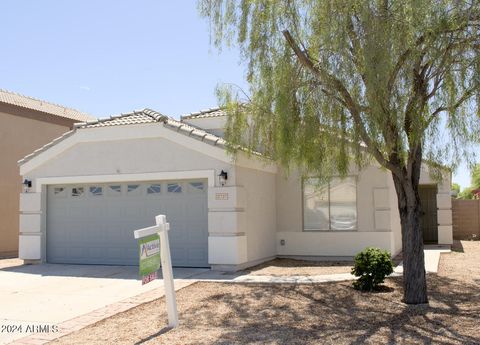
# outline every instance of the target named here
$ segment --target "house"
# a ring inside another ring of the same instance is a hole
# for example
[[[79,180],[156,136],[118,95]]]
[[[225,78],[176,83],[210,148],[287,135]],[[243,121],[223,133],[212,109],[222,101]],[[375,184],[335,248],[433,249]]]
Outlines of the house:
[[[472,191],[473,199],[480,199],[480,188],[478,188],[473,190]]]
[[[377,246],[396,254],[401,250],[400,224],[395,191],[390,174],[374,164],[358,172],[354,168],[345,180],[335,179],[321,188],[314,178],[304,179],[294,173],[286,177],[282,169],[274,164],[240,154],[234,161],[225,151],[226,142],[222,137],[227,115],[220,109],[212,109],[182,117],[180,122],[149,109],[100,120],[76,125],[74,129],[28,156],[19,162],[21,175],[33,184],[27,193],[21,193],[20,236],[20,257],[28,261],[61,263],[136,265],[139,258],[132,230],[152,225],[156,214],[165,214],[171,224],[170,241],[173,264],[177,266],[208,267],[221,270],[237,270],[277,257],[351,257],[366,246]],[[423,226],[426,243],[452,244],[450,177],[446,175],[442,183],[432,182],[425,166],[421,178],[421,193],[424,209]]]
[[[19,194],[22,188],[17,161],[37,148],[49,142],[63,133],[73,128],[74,123],[93,119],[93,117],[73,109],[66,108],[62,106],[31,98],[4,90],[0,90],[0,154],[2,161],[0,168],[0,194],[2,198],[0,205],[0,258],[7,257],[16,257],[18,253],[18,244],[19,222],[18,214],[19,210]]]

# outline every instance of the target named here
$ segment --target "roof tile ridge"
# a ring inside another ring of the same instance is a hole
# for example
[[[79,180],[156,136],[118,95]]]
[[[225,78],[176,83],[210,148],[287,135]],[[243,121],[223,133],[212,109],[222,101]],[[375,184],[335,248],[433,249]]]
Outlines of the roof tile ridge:
[[[11,91],[6,89],[0,88],[0,92],[3,92],[11,95],[18,96],[24,98],[42,103],[42,105],[45,104],[52,105],[63,109],[63,111],[69,110],[77,112],[90,117],[94,117],[94,116],[88,113],[75,108],[69,107],[67,107],[58,103],[52,102],[26,95],[22,94],[18,92]]]

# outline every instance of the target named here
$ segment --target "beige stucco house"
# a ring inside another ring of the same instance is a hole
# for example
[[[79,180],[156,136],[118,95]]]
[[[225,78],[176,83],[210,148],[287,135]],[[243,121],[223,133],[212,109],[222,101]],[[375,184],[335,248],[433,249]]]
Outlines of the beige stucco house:
[[[0,206],[0,258],[16,256],[18,252],[19,224],[18,214],[19,210],[19,194],[22,188],[17,161],[29,153],[54,139],[72,128],[74,123],[93,119],[92,117],[81,112],[7,91],[0,89],[0,154],[2,161],[0,168],[0,195],[2,199]]]
[[[21,175],[32,182],[32,188],[21,194],[20,235],[20,257],[26,260],[67,263],[135,265],[138,259],[132,230],[152,225],[156,214],[165,214],[171,224],[170,239],[173,264],[179,266],[210,267],[223,270],[235,270],[277,257],[350,257],[367,246],[382,247],[394,255],[401,250],[400,225],[393,182],[388,172],[374,165],[359,171],[353,168],[346,179],[334,179],[327,185],[320,186],[314,179],[304,179],[294,173],[286,177],[281,168],[273,164],[240,155],[234,161],[226,152],[223,131],[227,116],[220,109],[214,109],[184,116],[178,121],[151,110],[145,110],[76,125],[74,129],[19,162]],[[432,182],[425,167],[421,177],[421,192],[425,214],[423,220],[425,242],[444,244],[452,244],[452,229],[449,175],[440,183]]]

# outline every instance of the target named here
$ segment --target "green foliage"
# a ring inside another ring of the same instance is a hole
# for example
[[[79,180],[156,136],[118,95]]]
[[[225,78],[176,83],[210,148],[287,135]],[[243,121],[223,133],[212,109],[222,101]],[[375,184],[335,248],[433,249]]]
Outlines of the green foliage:
[[[470,200],[473,199],[473,190],[476,188],[470,187],[466,187],[468,188],[464,188],[458,195],[458,199]]]
[[[474,199],[474,196],[473,191],[480,188],[480,164],[476,164],[471,170],[471,186],[463,189],[464,190],[458,193],[458,198],[461,199],[469,200]],[[453,186],[452,184],[452,188],[453,190]]]
[[[355,263],[351,273],[359,278],[353,283],[355,289],[363,291],[372,291],[378,288],[378,286],[384,282],[385,277],[393,272],[393,264],[389,252],[376,248],[370,248],[365,249],[355,256]]]
[[[452,183],[452,184],[451,188],[453,192],[454,191],[456,196],[458,196],[460,193],[460,189],[461,191],[460,185],[456,183]]]
[[[210,21],[212,42],[220,49],[226,45],[236,44],[240,47],[242,59],[246,64],[249,90],[240,90],[232,86],[222,86],[217,90],[220,103],[226,107],[229,114],[226,137],[231,144],[229,150],[236,154],[241,147],[251,154],[260,149],[287,168],[294,165],[306,173],[324,176],[346,174],[351,162],[363,166],[373,157],[383,166],[395,174],[412,176],[411,170],[422,157],[432,162],[433,167],[456,166],[458,160],[474,158],[473,143],[479,142],[480,125],[477,98],[480,78],[479,37],[480,2],[476,1],[435,0],[394,0],[380,1],[358,0],[302,0],[294,1],[272,0],[199,0],[199,12]]]
[[[228,118],[226,136],[231,154],[253,154],[260,150],[288,170],[292,166],[304,175],[314,175],[326,179],[335,175],[346,175],[351,167],[363,168],[374,158],[381,166],[391,171],[397,195],[405,247],[404,290],[406,303],[426,303],[427,293],[421,238],[418,226],[419,202],[415,196],[418,188],[422,162],[428,162],[432,176],[440,176],[445,166],[455,168],[461,158],[469,163],[475,159],[475,144],[480,143],[480,1],[433,0],[199,0],[199,13],[209,19],[213,42],[220,50],[224,45],[237,44],[247,68],[248,91],[225,85],[218,89],[219,102],[227,108]]]
[[[480,164],[478,164],[474,166],[471,172],[471,182],[472,182],[471,186],[475,189],[480,188]]]

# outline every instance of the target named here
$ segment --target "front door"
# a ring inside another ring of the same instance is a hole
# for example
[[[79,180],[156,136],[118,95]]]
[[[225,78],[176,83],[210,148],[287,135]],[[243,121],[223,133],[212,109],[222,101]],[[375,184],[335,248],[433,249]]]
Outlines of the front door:
[[[424,243],[438,243],[438,234],[437,211],[437,202],[436,204],[437,186],[424,185],[426,186],[419,186],[419,193],[421,205],[421,225],[423,233],[423,237]]]

